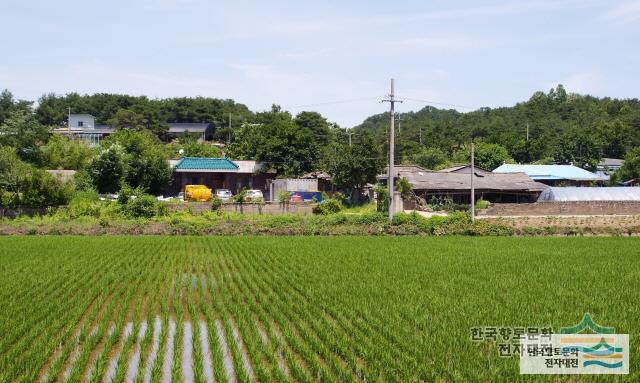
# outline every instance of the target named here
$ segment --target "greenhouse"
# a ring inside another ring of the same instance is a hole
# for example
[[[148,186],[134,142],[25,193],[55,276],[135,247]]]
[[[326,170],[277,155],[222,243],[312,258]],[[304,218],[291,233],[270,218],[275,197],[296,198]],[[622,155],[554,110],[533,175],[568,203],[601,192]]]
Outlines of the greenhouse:
[[[640,201],[640,187],[548,187],[540,195],[538,201],[564,202],[565,201]]]

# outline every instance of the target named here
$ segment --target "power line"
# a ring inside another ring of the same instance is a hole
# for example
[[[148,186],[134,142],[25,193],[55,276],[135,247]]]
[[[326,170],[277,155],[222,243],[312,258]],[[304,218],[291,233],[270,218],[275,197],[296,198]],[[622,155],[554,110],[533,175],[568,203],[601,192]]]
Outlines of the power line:
[[[376,100],[380,98],[378,95],[373,97],[359,98],[353,99],[349,99],[336,101],[332,101],[315,103],[299,105],[289,106],[283,106],[282,109],[295,109],[308,107],[328,105],[342,104],[365,101]]]
[[[427,100],[404,97],[400,98],[400,99],[408,101],[418,102],[421,103],[438,105],[454,107],[455,108],[460,108],[473,110],[480,109],[477,107],[468,106],[462,105],[445,103]]]

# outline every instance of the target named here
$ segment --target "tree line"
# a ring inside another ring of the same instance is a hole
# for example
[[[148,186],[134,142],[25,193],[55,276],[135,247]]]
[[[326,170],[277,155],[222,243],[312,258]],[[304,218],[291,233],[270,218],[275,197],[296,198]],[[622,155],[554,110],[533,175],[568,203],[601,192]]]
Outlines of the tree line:
[[[160,99],[112,94],[80,95],[74,92],[66,95],[45,94],[36,103],[17,99],[6,89],[0,97],[0,204],[54,205],[74,190],[92,188],[102,193],[119,191],[124,185],[153,193],[161,193],[171,183],[171,173],[166,160],[183,156],[201,156],[214,157],[223,155],[217,147],[199,141],[187,134],[167,144],[167,122],[206,122],[215,126],[215,140],[226,144],[224,155],[234,159],[251,159],[265,163],[282,177],[297,177],[313,171],[325,171],[337,187],[347,191],[355,191],[374,181],[386,163],[389,114],[383,113],[369,117],[349,132],[316,112],[304,111],[294,115],[275,105],[270,110],[256,113],[235,101],[201,97]],[[435,170],[469,161],[469,142],[475,140],[477,166],[491,170],[505,162],[574,164],[592,170],[602,157],[626,158],[625,166],[614,178],[615,182],[640,177],[640,102],[636,99],[623,100],[570,94],[560,85],[546,93],[538,91],[528,100],[511,107],[481,109],[465,113],[428,106],[418,111],[400,114],[396,140],[397,163],[414,164]],[[69,107],[72,113],[88,113],[96,116],[96,123],[114,126],[118,130],[96,148],[90,148],[83,142],[52,134],[52,128],[65,126]],[[47,174],[43,169],[72,169],[78,171],[74,184],[69,186]]]

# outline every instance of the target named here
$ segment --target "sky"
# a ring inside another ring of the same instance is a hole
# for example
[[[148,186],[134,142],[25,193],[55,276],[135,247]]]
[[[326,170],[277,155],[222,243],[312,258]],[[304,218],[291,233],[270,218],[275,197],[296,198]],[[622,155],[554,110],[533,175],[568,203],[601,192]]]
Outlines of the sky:
[[[235,99],[256,111],[266,110],[276,103],[295,114],[303,110],[314,110],[344,127],[355,126],[371,115],[388,110],[388,104],[379,102],[389,93],[389,79],[395,78],[397,97],[408,99],[395,109],[401,112],[420,109],[427,105],[468,111],[481,107],[509,106],[528,99],[536,90],[546,91],[561,82],[569,92],[623,98],[636,98],[640,89],[640,0],[440,1],[401,0],[393,1],[362,0],[232,1],[188,0],[68,1],[0,0],[0,89],[8,88],[19,99],[36,100],[44,93],[124,93],[155,98],[197,96]]]

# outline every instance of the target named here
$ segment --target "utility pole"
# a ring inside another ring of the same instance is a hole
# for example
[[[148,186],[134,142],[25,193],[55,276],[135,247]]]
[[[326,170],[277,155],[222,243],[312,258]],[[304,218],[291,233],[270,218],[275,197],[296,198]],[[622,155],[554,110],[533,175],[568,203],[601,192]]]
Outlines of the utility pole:
[[[526,141],[530,140],[529,139],[529,124],[527,121],[526,126]]]
[[[419,143],[421,147],[423,143],[422,138],[422,126],[420,126],[419,131]]]
[[[471,193],[470,197],[471,205],[471,218],[472,222],[475,221],[475,200],[474,177],[475,170],[474,161],[475,163],[474,154],[474,143],[472,139],[471,146],[471,172],[470,177],[471,175],[470,183]]]
[[[228,119],[228,144],[232,143],[231,142],[231,114],[229,114]]]
[[[394,79],[391,79],[391,84],[389,98],[382,101],[390,103],[390,118],[389,141],[389,154],[388,177],[388,191],[389,197],[388,212],[389,220],[392,220],[394,213],[394,206],[393,202],[394,196],[394,178],[395,174],[394,163],[394,157],[395,141],[394,137],[395,133],[394,129],[395,117],[395,102],[403,102],[395,100],[394,87]]]
[[[347,128],[348,139],[348,143],[351,148],[352,144],[352,132],[350,127],[348,130]]]
[[[70,119],[71,115],[71,107],[68,107],[68,122],[67,126],[68,130],[68,137],[71,138],[71,123]]]

